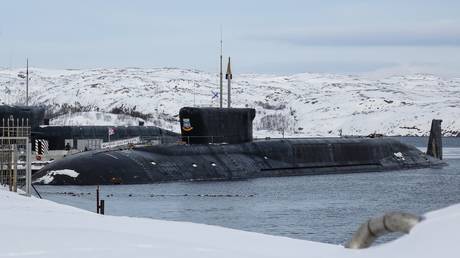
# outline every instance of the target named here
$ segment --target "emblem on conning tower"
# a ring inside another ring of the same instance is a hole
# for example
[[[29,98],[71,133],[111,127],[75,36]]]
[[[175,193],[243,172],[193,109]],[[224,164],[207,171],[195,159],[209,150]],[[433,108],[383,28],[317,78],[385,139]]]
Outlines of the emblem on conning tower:
[[[184,118],[182,121],[182,128],[184,131],[188,131],[187,132],[192,130],[194,128],[191,125],[190,119],[188,118]]]

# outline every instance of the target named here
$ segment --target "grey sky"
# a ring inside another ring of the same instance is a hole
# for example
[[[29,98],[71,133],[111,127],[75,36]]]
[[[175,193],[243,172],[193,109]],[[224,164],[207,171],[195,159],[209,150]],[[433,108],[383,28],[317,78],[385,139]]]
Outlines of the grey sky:
[[[410,72],[429,72],[442,75],[460,76],[460,1],[389,0],[385,1],[360,0],[302,1],[289,0],[279,1],[244,1],[240,0],[226,1],[207,0],[203,1],[153,1],[141,0],[121,1],[83,0],[75,1],[53,0],[30,1],[22,0],[0,0],[0,67],[18,67],[24,64],[25,56],[29,57],[33,66],[51,68],[142,67],[161,67],[165,66],[202,69],[211,72],[217,69],[218,40],[220,24],[224,29],[224,54],[233,56],[235,73],[282,73],[315,72],[347,73]]]

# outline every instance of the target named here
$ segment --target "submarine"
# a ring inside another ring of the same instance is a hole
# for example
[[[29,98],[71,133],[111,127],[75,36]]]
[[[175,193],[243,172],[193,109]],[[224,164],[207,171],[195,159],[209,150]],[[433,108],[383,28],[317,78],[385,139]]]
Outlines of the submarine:
[[[433,120],[427,154],[412,146],[389,137],[347,137],[327,138],[253,139],[252,125],[256,110],[249,108],[211,108],[183,107],[179,113],[181,132],[177,142],[155,145],[140,145],[113,149],[88,151],[74,154],[53,162],[44,167],[33,176],[34,184],[75,185],[140,184],[175,181],[241,180],[262,177],[296,176],[389,171],[434,167],[441,167],[447,164],[442,161],[441,120]]]

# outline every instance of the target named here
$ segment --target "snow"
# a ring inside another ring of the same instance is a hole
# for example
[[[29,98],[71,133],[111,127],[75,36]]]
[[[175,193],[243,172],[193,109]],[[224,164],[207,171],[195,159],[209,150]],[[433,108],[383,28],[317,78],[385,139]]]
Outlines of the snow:
[[[377,78],[349,75],[303,73],[291,75],[234,74],[232,102],[234,107],[254,107],[257,111],[254,127],[256,137],[272,137],[291,136],[301,137],[308,136],[337,136],[341,130],[344,135],[365,135],[376,132],[388,135],[429,135],[431,118],[443,119],[444,135],[457,135],[460,131],[460,78],[443,78],[427,74],[417,74],[402,76],[388,76]],[[108,125],[136,125],[139,120],[145,120],[146,125],[156,125],[179,133],[178,112],[182,106],[218,106],[219,98],[212,98],[212,92],[218,92],[218,75],[190,69],[166,68],[145,68],[66,70],[53,70],[32,68],[30,78],[30,103],[48,106],[56,116],[50,123],[54,124],[85,125],[91,124]],[[12,104],[24,102],[24,80],[17,76],[21,69],[9,70],[0,70],[0,89],[5,93],[0,96],[0,103]],[[122,110],[125,115],[106,114],[115,109]]]
[[[81,112],[69,113],[65,114],[51,120],[50,123],[51,126],[68,125],[74,125],[83,126],[87,125],[108,126],[112,125],[127,126],[138,126],[138,122],[141,121],[146,125],[153,125],[153,123],[140,118],[136,118],[128,115],[118,114],[104,113],[106,112],[88,111],[90,112]]]
[[[401,152],[398,152],[394,153],[394,155],[397,159],[401,160],[405,160],[404,156]]]
[[[69,169],[64,169],[62,170],[53,170],[48,172],[43,176],[35,180],[34,182],[39,182],[44,184],[48,184],[51,183],[56,175],[63,175],[75,178],[79,175],[79,173],[73,170]]]
[[[267,235],[192,223],[165,221],[142,218],[120,217],[97,214],[45,200],[30,198],[0,189],[0,200],[2,210],[0,214],[1,241],[0,257],[24,256],[43,257],[183,257],[195,258],[218,257],[222,258],[229,257],[291,257],[340,258],[377,257],[414,258],[457,257],[460,250],[457,239],[460,228],[460,205],[456,205],[440,210],[425,214],[426,219],[413,228],[410,234],[388,243],[361,250],[348,250],[341,246]]]

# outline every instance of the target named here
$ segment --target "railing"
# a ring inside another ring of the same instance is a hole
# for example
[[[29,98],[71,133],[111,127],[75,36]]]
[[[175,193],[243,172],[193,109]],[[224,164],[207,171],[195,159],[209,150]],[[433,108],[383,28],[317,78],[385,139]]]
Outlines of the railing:
[[[189,144],[192,143],[224,144],[232,141],[231,140],[236,138],[240,136],[152,136],[146,137],[142,136],[141,139],[141,144],[152,144],[177,143]],[[303,140],[318,139],[318,137],[260,137],[258,138],[253,138],[252,142],[253,141],[281,140]],[[369,138],[366,136],[344,136],[342,137],[321,137],[321,139],[334,139],[347,138],[351,139],[356,138]]]
[[[31,132],[31,128],[29,124],[29,120],[27,119],[15,119],[12,117],[6,119],[2,118],[0,126],[0,137],[30,137]]]
[[[142,136],[114,141],[110,142],[106,142],[102,143],[100,147],[101,149],[122,148],[129,148],[135,145],[147,145],[170,144],[226,144],[234,142],[238,142],[240,136],[182,136],[179,135],[175,136]],[[251,141],[259,141],[282,140],[298,140],[319,139],[316,137],[286,137],[282,138],[274,137],[266,137],[262,138],[255,138]],[[343,137],[321,137],[321,139],[358,138],[362,138],[366,136],[345,136]],[[67,151],[62,154],[62,156],[69,154],[77,153],[80,151],[72,152],[72,153]],[[52,152],[57,152],[57,150],[51,150],[47,152],[50,157]],[[53,159],[57,159],[54,156]]]
[[[195,143],[214,144],[218,144],[230,142],[230,140],[240,136],[151,136],[147,137],[141,137],[141,143],[158,144],[177,143],[188,144]]]
[[[135,138],[131,138],[119,140],[114,141],[106,142],[101,143],[101,147],[102,149],[113,148],[119,146],[127,145],[132,144],[137,144],[141,143],[141,138],[139,137],[133,137]]]

